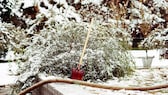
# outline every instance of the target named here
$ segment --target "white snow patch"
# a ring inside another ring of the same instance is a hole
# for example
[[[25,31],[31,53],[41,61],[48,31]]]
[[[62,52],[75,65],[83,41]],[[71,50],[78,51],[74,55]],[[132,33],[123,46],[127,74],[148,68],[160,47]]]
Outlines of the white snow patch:
[[[92,3],[96,5],[100,5],[103,0],[84,0],[80,3],[85,4],[87,4]]]
[[[8,60],[14,60],[15,58],[14,52],[12,51],[8,51],[6,56],[5,59]]]
[[[35,4],[35,0],[29,0],[27,3],[27,0],[25,0],[23,1],[24,5],[23,8],[27,8],[33,6]]]
[[[157,7],[161,7],[166,9],[167,7],[168,9],[168,2],[165,0],[153,0],[154,2],[154,6]]]
[[[9,75],[11,74],[9,70],[10,66],[14,63],[3,63],[1,64],[0,65],[0,73],[1,71],[0,77],[1,75],[0,81],[0,85],[4,85],[15,84],[17,77],[13,75]]]
[[[144,11],[149,12],[150,10],[144,5],[140,2],[136,0],[131,0],[131,1],[135,7]]]

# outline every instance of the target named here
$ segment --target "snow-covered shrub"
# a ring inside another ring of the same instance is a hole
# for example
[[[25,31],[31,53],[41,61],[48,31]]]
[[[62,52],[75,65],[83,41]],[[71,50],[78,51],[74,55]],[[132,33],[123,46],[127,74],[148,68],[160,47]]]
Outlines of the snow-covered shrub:
[[[26,45],[29,45],[24,50],[23,56],[27,56],[27,61],[20,63],[18,73],[20,77],[18,81],[23,84],[22,89],[26,88],[27,86],[31,85],[30,77],[33,81],[33,76],[38,76],[39,73],[50,75],[65,77],[70,77],[71,71],[72,68],[77,66],[81,54],[88,29],[89,25],[88,23],[76,23],[72,22],[67,24],[59,24],[55,23],[43,29],[40,33],[28,38],[23,39],[24,43],[25,42],[31,42]],[[113,29],[116,28],[109,25],[104,25],[94,22],[87,47],[86,52],[83,59],[83,63],[81,67],[85,73],[84,80],[88,80],[96,82],[97,81],[105,81],[114,77],[122,77],[131,74],[134,68],[134,63],[131,56],[121,44],[120,41],[127,43],[126,40],[127,37],[125,35],[129,36],[121,30]]]
[[[167,48],[168,46],[167,47],[168,35],[168,29],[167,28],[165,29],[159,29],[152,31],[151,36],[150,34],[147,38],[143,39],[145,40],[141,42],[140,47],[146,48],[149,49],[154,49]]]
[[[144,40],[140,43],[139,47],[142,47],[146,49],[156,49],[168,47],[166,45],[166,43],[168,39],[168,34],[167,23],[166,14],[168,13],[167,9],[168,11],[168,2],[165,0],[149,0],[150,2],[146,4],[148,5],[147,6],[149,7],[148,11],[150,12],[144,14],[144,20],[146,19],[149,24],[150,29],[149,27],[148,31],[149,30],[148,34]],[[143,27],[141,27],[145,29],[142,29],[147,31],[147,28]]]
[[[15,26],[9,23],[4,23],[0,22],[0,34],[1,40],[0,38],[0,43],[2,47],[1,47],[2,49],[0,50],[4,51],[2,50],[7,51],[15,51],[20,53],[21,52],[21,48],[23,47],[19,47],[22,45],[19,45],[21,40],[26,38],[26,35],[24,35],[24,30],[20,29],[21,28],[16,28]]]

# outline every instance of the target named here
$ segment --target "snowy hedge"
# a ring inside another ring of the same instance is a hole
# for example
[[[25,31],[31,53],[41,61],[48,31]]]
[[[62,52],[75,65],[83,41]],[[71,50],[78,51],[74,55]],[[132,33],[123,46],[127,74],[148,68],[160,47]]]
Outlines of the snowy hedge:
[[[20,40],[18,46],[20,47],[27,46],[23,49],[23,53],[17,54],[19,58],[23,57],[26,61],[18,61],[18,67],[19,65],[18,73],[20,77],[18,81],[19,84],[22,83],[22,89],[30,85],[34,79],[34,77],[41,73],[48,75],[51,75],[65,77],[70,77],[71,71],[72,68],[77,66],[81,54],[88,29],[89,23],[76,23],[72,22],[68,24],[52,24],[44,29],[37,35],[27,38]],[[115,27],[108,25],[101,25],[95,22],[94,23],[86,51],[85,56],[84,54],[82,69],[85,71],[84,80],[95,81],[93,82],[100,81],[105,81],[112,78],[117,77],[122,77],[131,74],[134,69],[134,63],[131,56],[122,45],[122,43],[127,43],[126,38],[129,38],[129,34],[125,33],[124,30],[120,30]]]

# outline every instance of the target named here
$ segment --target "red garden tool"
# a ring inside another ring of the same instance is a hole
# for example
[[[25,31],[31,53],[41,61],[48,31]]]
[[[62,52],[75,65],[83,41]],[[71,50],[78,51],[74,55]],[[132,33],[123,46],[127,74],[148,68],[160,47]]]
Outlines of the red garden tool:
[[[93,22],[93,18],[91,21],[91,26],[90,24],[89,28],[85,42],[82,53],[80,57],[79,64],[78,63],[77,68],[73,68],[71,74],[71,79],[73,79],[82,80],[84,75],[84,71],[80,69],[81,65],[82,65],[82,61],[86,48],[89,38],[90,33],[91,31],[91,27]]]

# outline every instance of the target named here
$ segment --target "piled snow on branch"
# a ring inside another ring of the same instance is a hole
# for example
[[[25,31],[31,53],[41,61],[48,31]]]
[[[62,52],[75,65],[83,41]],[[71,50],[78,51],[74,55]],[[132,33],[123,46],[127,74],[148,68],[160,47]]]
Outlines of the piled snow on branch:
[[[153,31],[152,32],[150,36],[148,38],[144,39],[145,40],[141,42],[141,47],[144,47],[149,49],[158,48],[162,48],[167,47],[168,43],[167,45],[168,37],[168,28],[166,29],[160,29]]]
[[[168,5],[168,2],[165,0],[153,0],[154,4],[154,7],[163,8],[167,9]]]
[[[103,0],[82,0],[81,4],[82,3],[83,4],[87,4],[92,3],[96,5],[100,5],[101,4]]]

